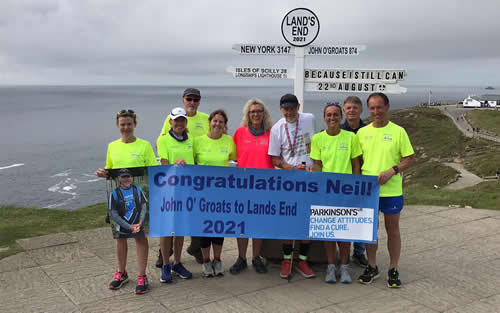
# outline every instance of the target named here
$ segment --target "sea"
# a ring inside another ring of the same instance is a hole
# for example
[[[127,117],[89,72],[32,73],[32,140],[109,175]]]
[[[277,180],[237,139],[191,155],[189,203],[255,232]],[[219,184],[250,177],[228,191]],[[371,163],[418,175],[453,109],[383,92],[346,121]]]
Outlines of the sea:
[[[256,97],[264,101],[270,109],[273,121],[277,121],[281,116],[279,109],[279,98],[286,93],[293,93],[293,86],[256,86],[248,87],[181,86],[177,87],[153,86],[0,86],[0,205],[12,205],[73,210],[87,205],[106,201],[106,185],[104,179],[95,177],[95,170],[105,166],[107,144],[121,137],[115,123],[115,113],[124,108],[134,109],[138,114],[137,136],[154,144],[166,117],[172,108],[182,105],[182,92],[187,87],[196,87],[201,90],[202,98],[199,110],[207,114],[222,107],[229,116],[228,133],[232,135],[241,122],[243,105],[251,98]],[[483,87],[470,87],[405,86],[409,89],[405,95],[389,95],[392,109],[406,108],[426,102],[431,91],[431,102],[454,104],[462,100],[470,94],[480,95],[486,93]],[[304,111],[316,115],[316,126],[318,130],[325,128],[321,113],[325,102],[342,102],[348,95],[358,95],[364,102],[368,94],[326,93],[308,93],[304,95]],[[363,116],[369,115],[365,106]]]

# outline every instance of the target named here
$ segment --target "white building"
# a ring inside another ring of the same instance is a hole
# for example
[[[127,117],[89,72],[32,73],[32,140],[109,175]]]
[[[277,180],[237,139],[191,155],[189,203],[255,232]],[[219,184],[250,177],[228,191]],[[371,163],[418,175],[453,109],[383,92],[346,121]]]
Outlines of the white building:
[[[498,106],[499,108],[500,106],[500,95],[483,95],[479,96],[469,95],[468,97],[464,99],[463,103],[463,107],[466,108],[474,108],[489,107],[493,108]]]

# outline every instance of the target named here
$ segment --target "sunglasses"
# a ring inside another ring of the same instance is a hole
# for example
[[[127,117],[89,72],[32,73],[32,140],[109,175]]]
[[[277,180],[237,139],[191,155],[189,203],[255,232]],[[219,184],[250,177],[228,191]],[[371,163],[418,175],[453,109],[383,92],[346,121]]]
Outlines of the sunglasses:
[[[118,112],[119,115],[128,114],[135,114],[134,110],[130,109],[123,109]]]
[[[248,112],[250,114],[259,114],[264,112],[264,110],[253,110]]]
[[[189,98],[185,98],[187,102],[199,102],[200,100],[200,98],[195,98],[187,97]]]

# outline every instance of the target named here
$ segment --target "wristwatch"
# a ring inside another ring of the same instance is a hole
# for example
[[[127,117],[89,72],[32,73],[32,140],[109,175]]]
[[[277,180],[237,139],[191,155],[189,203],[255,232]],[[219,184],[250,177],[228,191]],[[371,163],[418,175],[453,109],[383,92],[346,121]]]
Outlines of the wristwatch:
[[[395,171],[396,174],[400,173],[399,172],[399,167],[396,165],[391,168]]]

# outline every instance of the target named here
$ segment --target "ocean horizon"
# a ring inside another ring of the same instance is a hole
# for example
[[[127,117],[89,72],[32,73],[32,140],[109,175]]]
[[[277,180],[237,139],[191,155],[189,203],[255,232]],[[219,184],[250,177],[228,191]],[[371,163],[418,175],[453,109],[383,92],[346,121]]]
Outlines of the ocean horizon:
[[[3,187],[0,191],[0,204],[67,209],[74,209],[95,203],[106,201],[105,181],[95,176],[95,170],[105,165],[107,144],[120,137],[115,121],[115,114],[122,108],[133,108],[138,114],[137,136],[154,144],[166,117],[172,108],[182,105],[181,97],[184,89],[188,87],[200,88],[202,99],[199,110],[206,113],[222,108],[229,114],[228,134],[232,135],[241,122],[242,109],[247,100],[254,97],[260,98],[269,106],[274,123],[280,118],[279,99],[284,93],[293,93],[293,87],[288,85],[268,86],[203,86],[117,85],[13,86],[1,85],[0,90],[0,117],[2,148],[0,152],[0,180]],[[469,87],[459,86],[414,86],[402,84],[409,89],[405,95],[389,95],[392,109],[400,109],[427,102],[431,90],[431,101],[446,104],[455,104],[472,94],[479,95],[495,92],[480,86]],[[368,93],[313,93],[305,92],[304,97],[304,111],[316,115],[316,129],[324,129],[322,110],[325,103],[335,101],[342,102],[348,95],[357,95],[365,102]],[[363,117],[369,116],[365,107]]]

